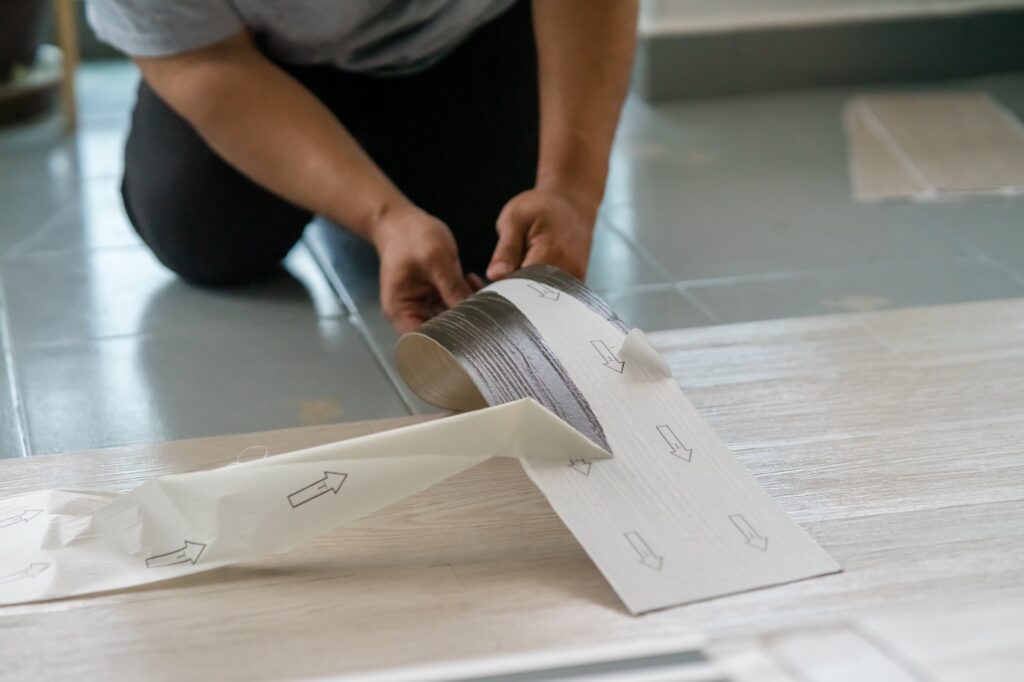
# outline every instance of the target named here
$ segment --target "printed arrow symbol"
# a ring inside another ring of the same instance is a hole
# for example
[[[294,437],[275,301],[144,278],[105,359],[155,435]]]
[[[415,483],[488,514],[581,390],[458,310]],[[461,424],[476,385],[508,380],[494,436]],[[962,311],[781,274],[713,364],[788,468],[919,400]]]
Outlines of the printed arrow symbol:
[[[42,509],[27,509],[17,515],[13,516],[4,519],[0,519],[0,528],[3,528],[14,525],[20,522],[26,523],[42,513]]]
[[[670,454],[688,462],[692,460],[693,449],[685,447],[670,426],[666,425],[657,425],[657,431],[670,447]]]
[[[656,555],[639,533],[635,531],[631,531],[623,534],[639,557],[640,563],[656,571],[660,571],[663,564],[663,557]]]
[[[536,282],[531,282],[526,285],[531,289],[538,293],[539,297],[555,301],[559,300],[560,292],[549,286]]]
[[[324,477],[304,487],[288,496],[288,501],[292,508],[296,508],[329,492],[337,494],[347,478],[347,474],[343,473],[324,471]]]
[[[590,342],[602,359],[602,364],[610,369],[619,373],[623,373],[625,363],[618,358],[611,350],[604,341],[599,340],[595,340]]]
[[[198,560],[206,547],[206,543],[199,543],[186,540],[183,546],[173,551],[151,557],[146,559],[146,564],[147,568],[155,568],[187,563],[195,564]]]
[[[28,567],[20,571],[0,577],[0,584],[12,582],[28,578],[35,578],[49,568],[50,564],[46,563],[31,563]]]
[[[730,520],[743,536],[746,544],[766,552],[768,544],[768,538],[760,535],[753,527],[743,514],[736,514],[728,516]]]
[[[584,476],[589,476],[592,464],[589,460],[583,459],[570,459],[569,467],[576,471]]]

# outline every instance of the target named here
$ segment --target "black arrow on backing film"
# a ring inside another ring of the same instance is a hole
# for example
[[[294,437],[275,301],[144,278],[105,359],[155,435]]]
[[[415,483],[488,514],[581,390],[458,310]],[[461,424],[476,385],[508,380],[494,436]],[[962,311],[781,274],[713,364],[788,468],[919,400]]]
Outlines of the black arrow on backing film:
[[[0,520],[0,528],[3,528],[15,525],[19,523],[26,523],[34,518],[43,511],[40,509],[27,509],[17,515],[1,519]]]
[[[560,292],[549,286],[536,282],[529,282],[527,287],[537,292],[539,297],[550,300],[555,301],[559,300]]]
[[[146,564],[147,568],[156,568],[188,563],[195,564],[198,560],[206,547],[206,543],[199,543],[186,540],[183,546],[170,552],[154,556],[146,559]]]
[[[670,426],[666,425],[657,425],[657,431],[670,447],[670,454],[679,458],[689,463],[692,458],[693,450],[684,446],[681,441]]]
[[[605,342],[600,340],[595,340],[590,342],[600,356],[603,364],[610,369],[619,373],[623,373],[625,363],[618,358],[611,350]]]
[[[656,571],[660,572],[663,562],[663,557],[656,555],[639,533],[635,531],[631,531],[623,534],[639,557],[640,563]]]
[[[746,544],[762,551],[766,551],[768,544],[768,538],[761,536],[753,527],[743,514],[734,514],[729,516],[730,521],[740,532],[743,536]]]
[[[324,477],[302,488],[288,496],[288,501],[292,508],[296,508],[329,492],[337,494],[347,478],[348,474],[342,473],[324,471]]]
[[[50,564],[46,563],[31,563],[28,567],[20,571],[2,576],[0,576],[0,584],[8,583],[28,578],[34,578],[46,571]]]
[[[569,467],[584,476],[589,476],[591,468],[591,462],[586,459],[569,459]]]

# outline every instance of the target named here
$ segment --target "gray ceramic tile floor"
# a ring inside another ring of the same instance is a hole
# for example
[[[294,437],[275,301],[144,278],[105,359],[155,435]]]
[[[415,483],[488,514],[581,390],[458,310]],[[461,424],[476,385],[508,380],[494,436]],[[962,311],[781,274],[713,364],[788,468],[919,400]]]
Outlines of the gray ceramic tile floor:
[[[63,136],[59,116],[0,130],[0,305],[5,356],[0,361],[0,456],[23,455],[408,414],[410,410],[376,360],[375,352],[304,245],[290,253],[284,274],[273,281],[246,289],[207,291],[182,283],[158,263],[142,245],[124,216],[118,192],[122,147],[138,75],[126,62],[85,66],[79,84],[82,126],[75,137]]]
[[[57,115],[0,131],[0,457],[386,416],[432,410],[402,387],[390,359],[395,336],[379,310],[373,250],[317,220],[287,262],[284,276],[248,290],[208,291],[183,284],[162,268],[141,244],[124,217],[118,194],[121,154],[138,75],[129,64],[114,62],[85,65],[79,78],[81,128],[75,136],[63,136]],[[856,204],[850,198],[845,142],[839,114],[846,98],[875,88],[837,89],[650,106],[632,97],[625,108],[587,279],[629,323],[652,330],[728,322],[1024,295],[1024,200],[980,200],[946,204]],[[1024,117],[1024,73],[940,85],[986,89]]]
[[[859,312],[883,309],[993,299],[1024,294],[1012,276],[977,260],[966,258],[959,260],[889,264],[813,272],[788,273],[752,278],[739,278],[726,282],[707,282],[678,285],[702,308],[713,311],[720,322],[741,322],[763,319],[847,312]]]

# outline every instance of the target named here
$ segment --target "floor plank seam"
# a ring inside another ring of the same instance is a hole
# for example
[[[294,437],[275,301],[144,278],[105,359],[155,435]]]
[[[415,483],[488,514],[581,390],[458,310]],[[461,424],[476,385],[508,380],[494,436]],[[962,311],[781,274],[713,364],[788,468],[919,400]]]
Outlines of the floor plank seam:
[[[867,632],[860,624],[855,621],[848,624],[849,630],[869,645],[878,651],[909,676],[921,682],[933,682],[934,678],[910,660],[902,653],[883,639],[875,637]]]

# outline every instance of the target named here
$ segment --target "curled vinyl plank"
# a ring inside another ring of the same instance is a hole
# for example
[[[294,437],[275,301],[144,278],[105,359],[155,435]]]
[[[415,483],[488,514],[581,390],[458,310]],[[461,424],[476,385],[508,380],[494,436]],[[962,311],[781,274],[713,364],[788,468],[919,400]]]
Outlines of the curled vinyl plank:
[[[521,269],[513,273],[509,278],[528,279],[536,282],[541,286],[535,289],[539,297],[548,297],[557,296],[560,292],[564,292],[572,296],[626,334],[630,329],[607,304],[603,299],[577,279],[557,268],[549,265],[533,265]],[[544,287],[548,287],[554,291],[545,290]]]
[[[451,409],[466,409],[515,401],[525,397],[532,397],[601,447],[607,450],[608,444],[602,427],[587,401],[536,328],[516,306],[500,295],[484,291],[424,324],[418,332],[404,336],[396,349],[396,361],[402,375],[411,388],[427,401]]]

